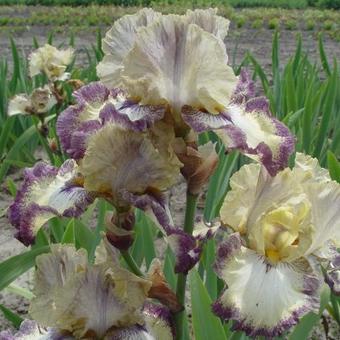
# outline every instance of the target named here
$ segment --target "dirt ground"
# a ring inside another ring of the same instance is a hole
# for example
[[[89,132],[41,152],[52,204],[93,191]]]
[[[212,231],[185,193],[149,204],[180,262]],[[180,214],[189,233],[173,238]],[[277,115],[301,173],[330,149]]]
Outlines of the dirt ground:
[[[273,31],[263,28],[258,30],[249,28],[238,29],[231,24],[230,32],[226,39],[226,44],[228,52],[230,64],[239,65],[248,51],[252,53],[264,68],[270,72],[271,62],[271,52]],[[301,32],[285,30],[281,30],[280,35],[280,57],[281,65],[284,65],[293,54],[296,47],[296,38],[299,33],[302,35],[303,49],[314,63],[319,61],[319,53],[316,33],[309,31],[301,31]],[[14,35],[15,41],[20,52],[27,57],[32,50],[32,38],[36,37],[39,43],[42,44],[46,42],[48,33],[52,28],[44,26],[31,26],[25,31]],[[86,48],[91,49],[91,44],[95,44],[96,39],[95,28],[91,27],[88,31],[80,32],[75,35],[75,44],[77,55],[77,64],[81,66],[87,63]],[[339,61],[340,49],[340,43],[325,34],[324,39],[325,50],[330,62],[335,58]],[[9,37],[5,34],[2,34],[0,29],[0,45],[1,57],[9,60],[9,65],[11,65],[11,53]],[[55,35],[54,44],[58,46],[59,44],[63,43],[67,44],[69,40],[69,32],[66,28],[64,32]],[[101,27],[103,34],[107,31],[109,27]]]
[[[231,33],[227,39],[226,43],[231,64],[239,64],[245,55],[249,50],[270,73],[271,64],[271,44],[273,31],[265,29],[258,30],[250,29],[238,29],[231,27]],[[0,262],[23,251],[25,247],[13,237],[13,230],[4,214],[0,214]],[[32,27],[28,30],[19,34],[15,35],[15,40],[20,52],[27,56],[32,49],[32,38],[36,37],[40,44],[43,44],[46,40],[48,28],[44,27]],[[87,59],[85,49],[95,43],[95,32],[80,32],[76,37],[75,41],[77,57],[77,64],[80,66],[86,64]],[[173,189],[171,195],[171,208],[173,212],[176,223],[180,224],[183,218],[184,208],[185,186],[181,183]],[[280,35],[281,47],[281,53],[280,60],[283,65],[292,55],[295,49],[296,43],[296,32],[286,31],[281,31]],[[28,301],[5,291],[0,293],[0,303],[4,303],[8,307],[23,315],[27,314]],[[305,31],[302,34],[304,51],[308,52],[309,57],[316,62],[319,60],[319,56],[316,37],[312,33]],[[325,36],[325,49],[330,61],[334,58],[339,58],[340,52],[340,44]],[[8,58],[11,69],[11,55],[9,39],[0,32],[0,58]],[[7,208],[12,199],[5,191],[3,187],[0,187],[0,212]],[[334,321],[328,318],[329,322],[329,326],[331,330],[328,339],[340,339],[340,332]],[[30,287],[30,283],[32,278],[32,272],[29,272],[18,279],[17,284],[24,287]],[[320,326],[313,331],[312,339],[326,339],[321,322]],[[57,45],[68,40],[66,31],[65,33],[56,35],[54,44]],[[0,330],[7,328],[9,325],[0,314]],[[20,180],[20,172],[13,177],[17,180]]]

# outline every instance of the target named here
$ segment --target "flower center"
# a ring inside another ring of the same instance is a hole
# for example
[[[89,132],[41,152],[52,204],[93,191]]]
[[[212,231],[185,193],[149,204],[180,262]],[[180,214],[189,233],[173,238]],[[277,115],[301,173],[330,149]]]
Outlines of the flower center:
[[[290,256],[292,251],[299,246],[299,237],[301,232],[301,228],[309,212],[309,208],[307,204],[302,204],[297,207],[291,206],[283,206],[275,209],[266,214],[261,221],[264,253],[269,260],[271,262],[275,264],[280,261],[284,260]]]

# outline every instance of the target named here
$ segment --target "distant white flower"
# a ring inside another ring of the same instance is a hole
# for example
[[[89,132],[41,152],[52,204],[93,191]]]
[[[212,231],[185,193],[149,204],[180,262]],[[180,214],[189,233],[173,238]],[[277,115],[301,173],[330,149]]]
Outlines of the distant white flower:
[[[53,81],[58,80],[64,80],[68,78],[68,74],[65,71],[67,66],[71,63],[73,56],[74,52],[71,48],[64,50],[59,50],[53,46],[46,44],[44,46],[39,48],[35,51],[30,54],[29,59],[29,66],[30,76],[32,77],[42,72],[45,73],[49,80]]]
[[[8,115],[11,116],[19,114],[25,114],[23,115],[32,114],[42,114],[47,112],[58,102],[48,86],[47,85],[42,88],[38,88],[33,91],[31,95],[23,94],[19,94],[13,97],[9,102],[8,111]]]

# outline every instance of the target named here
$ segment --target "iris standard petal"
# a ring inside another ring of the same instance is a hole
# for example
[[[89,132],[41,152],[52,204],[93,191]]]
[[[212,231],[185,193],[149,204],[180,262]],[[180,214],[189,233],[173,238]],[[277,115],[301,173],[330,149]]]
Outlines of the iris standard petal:
[[[129,94],[147,104],[169,104],[176,122],[181,121],[180,113],[183,105],[188,105],[198,108],[202,108],[214,114],[221,112],[228,106],[237,79],[234,74],[232,68],[227,65],[228,57],[220,39],[191,22],[184,16],[169,15],[162,17],[149,26],[140,29],[133,48],[124,60],[124,69],[122,73],[123,83]]]
[[[97,74],[103,83],[110,88],[119,87],[121,86],[121,81],[120,76],[124,66],[123,61],[126,56],[132,48],[137,36],[138,28],[149,25],[162,15],[161,14],[152,10],[152,9],[145,8],[132,15],[126,15],[116,21],[110,30],[106,33],[105,37],[102,41],[104,56],[103,60],[97,65]]]
[[[81,164],[81,172],[85,178],[85,188],[88,190],[112,193],[115,198],[121,189],[136,193],[143,193],[149,187],[157,188],[159,190],[165,190],[175,183],[178,177],[181,163],[175,158],[168,154],[168,145],[161,147],[146,134],[139,133],[132,131],[128,131],[118,127],[112,123],[108,123],[101,129],[96,132],[89,140],[87,149]]]
[[[213,312],[224,320],[234,320],[234,329],[245,331],[250,337],[263,336],[271,338],[279,335],[297,323],[300,317],[311,311],[317,312],[319,305],[319,293],[320,281],[318,276],[313,274],[307,261],[302,260],[294,262],[288,265],[283,263],[273,266],[269,264],[253,250],[243,247],[239,234],[233,234],[222,244],[218,250],[215,266],[216,273],[226,284],[226,288],[213,306]]]
[[[18,192],[14,202],[9,208],[9,220],[17,229],[17,238],[26,245],[32,244],[39,229],[51,218],[55,216],[76,217],[82,214],[88,205],[92,203],[94,199],[91,194],[84,189],[78,176],[78,166],[74,160],[67,160],[59,169],[42,162],[37,164],[32,168],[24,170],[24,181],[22,187]]]

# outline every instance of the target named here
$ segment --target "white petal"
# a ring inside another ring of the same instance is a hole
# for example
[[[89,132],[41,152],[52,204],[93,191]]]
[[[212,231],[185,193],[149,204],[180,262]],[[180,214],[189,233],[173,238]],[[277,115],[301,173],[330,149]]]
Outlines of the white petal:
[[[296,324],[300,317],[310,311],[318,311],[318,289],[320,283],[318,277],[310,273],[310,268],[307,262],[302,261],[290,264],[283,263],[276,266],[268,265],[262,256],[257,255],[254,251],[241,246],[240,240],[235,233],[219,249],[216,265],[218,274],[225,282],[227,287],[214,305],[213,310],[222,318],[235,320],[235,328],[243,330],[250,336],[261,336],[272,337],[280,335],[287,329]]]
[[[25,94],[19,94],[15,96],[9,101],[8,112],[8,116],[11,116],[19,114],[28,114],[30,113],[26,110],[31,107],[31,102],[27,95]]]
[[[311,213],[312,211],[312,220],[315,230],[315,234],[313,237],[313,242],[307,253],[310,254],[317,250],[322,251],[323,247],[327,248],[328,246],[327,241],[331,240],[339,246],[340,244],[340,185],[334,181],[331,181],[327,183],[311,183],[304,185],[304,189],[312,206]]]
[[[197,108],[203,108],[212,113],[217,113],[226,108],[228,104],[237,80],[232,70],[227,64],[227,55],[218,38],[194,24],[190,24],[185,17],[170,15],[163,17],[151,25],[145,28],[141,28],[133,48],[127,56],[124,62],[123,80],[128,91],[133,97],[140,98],[144,104],[152,104],[169,103],[176,118],[178,120],[182,106],[187,104]]]
[[[132,15],[126,15],[116,21],[111,29],[106,34],[102,42],[105,55],[102,61],[97,65],[97,74],[103,83],[110,88],[121,86],[120,74],[123,69],[123,61],[125,57],[132,48],[135,41],[138,30],[140,27],[147,26],[160,17],[160,13],[154,11],[151,9],[145,8]]]

